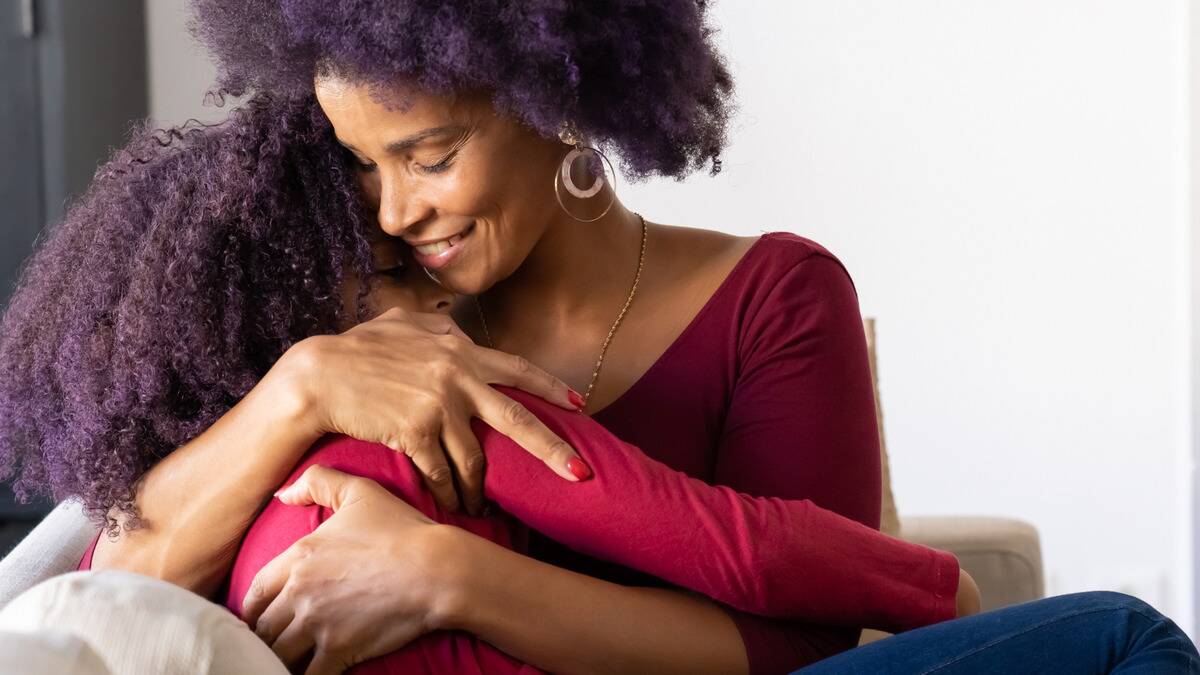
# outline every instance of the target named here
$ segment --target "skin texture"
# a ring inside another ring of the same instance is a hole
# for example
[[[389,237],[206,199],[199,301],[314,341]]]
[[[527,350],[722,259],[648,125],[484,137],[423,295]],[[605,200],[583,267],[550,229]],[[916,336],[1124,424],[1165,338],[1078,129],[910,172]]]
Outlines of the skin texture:
[[[414,103],[406,112],[392,111],[373,99],[369,88],[325,77],[316,82],[317,101],[334,124],[338,141],[349,148],[356,159],[365,201],[383,232],[414,245],[442,239],[468,231],[463,250],[449,267],[437,269],[437,278],[445,287],[459,293],[475,295],[516,270],[549,228],[560,224],[563,215],[555,202],[527,196],[544,193],[562,157],[561,143],[545,139],[494,112],[489,100],[481,96],[436,97],[410,93]],[[391,143],[405,143],[414,137],[421,140],[398,151],[388,148]]]

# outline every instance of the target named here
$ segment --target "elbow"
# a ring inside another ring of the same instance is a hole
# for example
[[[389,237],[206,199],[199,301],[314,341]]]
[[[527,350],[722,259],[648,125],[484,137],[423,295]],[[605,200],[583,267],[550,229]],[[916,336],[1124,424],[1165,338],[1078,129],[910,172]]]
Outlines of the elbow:
[[[96,544],[92,557],[90,569],[94,571],[111,570],[130,572],[169,581],[170,571],[166,563],[165,547],[161,541],[162,537],[139,530],[125,530],[115,537],[101,535]]]
[[[179,551],[188,549],[166,535],[135,530],[122,532],[116,539],[101,536],[93,554],[91,569],[95,571],[112,570],[128,572],[161,580],[205,596],[215,592],[231,564],[237,549],[237,543],[219,548],[209,560],[203,560],[190,556],[179,556]]]

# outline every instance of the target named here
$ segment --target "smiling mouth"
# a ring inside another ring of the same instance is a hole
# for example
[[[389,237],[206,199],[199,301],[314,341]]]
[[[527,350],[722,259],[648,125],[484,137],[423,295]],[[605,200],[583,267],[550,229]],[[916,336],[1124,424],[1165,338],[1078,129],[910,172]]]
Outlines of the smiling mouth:
[[[475,228],[473,223],[462,231],[445,239],[441,240],[413,246],[414,250],[422,255],[431,256],[440,254],[446,252],[459,242]]]
[[[413,247],[415,250],[424,255],[435,255],[444,252],[448,250],[462,239],[463,234],[456,234],[449,238],[431,243]]]

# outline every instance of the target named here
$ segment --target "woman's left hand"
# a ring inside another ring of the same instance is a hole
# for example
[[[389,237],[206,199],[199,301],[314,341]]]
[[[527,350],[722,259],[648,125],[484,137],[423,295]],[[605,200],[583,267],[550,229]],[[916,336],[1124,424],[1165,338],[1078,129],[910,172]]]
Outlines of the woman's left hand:
[[[439,628],[451,583],[448,571],[454,558],[455,528],[438,524],[373,481],[321,466],[310,466],[294,484],[276,494],[283,503],[295,505],[321,504],[336,512],[308,535],[299,540],[258,572],[243,602],[244,619],[289,667],[314,650],[306,675],[336,675],[362,661],[393,651],[427,632]]]

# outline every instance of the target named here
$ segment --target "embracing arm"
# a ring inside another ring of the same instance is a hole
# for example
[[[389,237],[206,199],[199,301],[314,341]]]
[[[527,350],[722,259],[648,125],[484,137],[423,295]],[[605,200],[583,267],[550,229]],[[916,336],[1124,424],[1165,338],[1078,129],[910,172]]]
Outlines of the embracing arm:
[[[448,511],[458,506],[448,455],[452,456],[460,480],[477,484],[482,467],[474,461],[481,453],[466,423],[475,414],[534,454],[555,480],[578,480],[566,466],[576,452],[518,404],[491,388],[488,383],[513,385],[574,409],[566,384],[512,356],[471,344],[446,316],[412,314],[394,308],[339,335],[309,337],[287,350],[249,394],[195,439],[171,453],[144,475],[136,494],[143,527],[124,531],[117,539],[100,537],[91,560],[92,567],[124,569],[167,580],[206,595],[216,590],[232,563],[239,542],[263,504],[313,442],[326,433],[340,433],[383,445],[410,458],[430,491]]]
[[[621,441],[589,418],[556,409],[520,392],[507,390],[508,395],[523,403],[583,456],[595,471],[592,479],[564,486],[511,441],[476,420],[475,429],[489,461],[484,483],[485,495],[528,526],[580,552],[643,571],[742,611],[768,616],[902,631],[953,616],[953,586],[958,574],[957,561],[947,554],[881,534],[868,525],[817,505],[805,498],[755,497],[723,485],[710,485],[649,457],[637,448]],[[867,480],[877,462],[844,469]],[[950,603],[934,601],[950,585]],[[780,470],[766,457],[761,471]]]
[[[293,393],[297,389],[286,380],[288,369],[273,369],[239,402],[200,435],[163,459],[143,477],[137,499],[142,521],[139,528],[123,531],[118,538],[100,537],[92,557],[91,569],[122,569],[162,579],[207,596],[216,591],[234,559],[241,538],[265,500],[287,476],[294,464],[320,435],[302,423],[307,409]]]
[[[455,560],[467,563],[454,592],[457,599],[441,627],[462,629],[483,639],[524,662],[554,673],[636,673],[723,674],[746,673],[746,657],[737,628],[725,612],[707,598],[697,597],[688,592],[613,584],[533,559],[466,532]]]
[[[554,673],[630,673],[731,674],[748,672],[745,649],[734,621],[711,600],[680,590],[624,586],[570,571],[520,554],[462,530],[454,560],[457,567],[454,597],[438,627],[468,631],[522,661]]]

